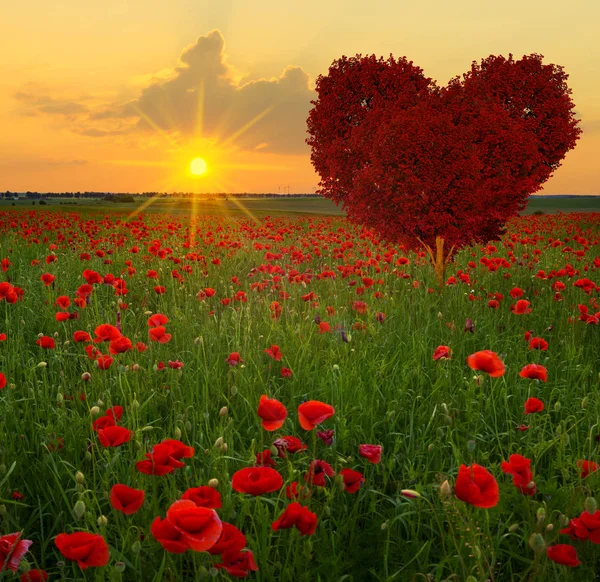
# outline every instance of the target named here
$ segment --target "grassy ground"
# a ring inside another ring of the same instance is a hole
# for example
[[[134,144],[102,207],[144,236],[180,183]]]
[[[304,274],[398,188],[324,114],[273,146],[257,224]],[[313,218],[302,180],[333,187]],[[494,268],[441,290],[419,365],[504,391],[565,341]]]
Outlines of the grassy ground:
[[[263,198],[220,201],[201,201],[194,205],[190,200],[159,198],[143,208],[145,212],[153,212],[189,215],[195,212],[201,215],[257,216],[262,217],[267,215],[278,216],[309,214],[339,216],[344,214],[335,204],[323,198],[280,197],[282,198]],[[532,196],[524,214],[530,214],[540,210],[547,213],[566,212],[600,212],[600,196],[556,197],[544,197]],[[116,204],[92,200],[76,200],[70,201],[49,200],[46,209],[75,210],[81,211],[92,210],[132,213],[141,210],[143,203],[130,203]],[[32,208],[32,201],[18,200],[13,208]],[[12,208],[13,201],[0,200],[0,208]]]

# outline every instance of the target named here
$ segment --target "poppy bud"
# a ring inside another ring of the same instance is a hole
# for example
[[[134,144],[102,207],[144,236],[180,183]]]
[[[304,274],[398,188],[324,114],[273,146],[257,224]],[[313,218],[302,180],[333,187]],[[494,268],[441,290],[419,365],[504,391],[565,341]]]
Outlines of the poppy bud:
[[[387,521],[381,524],[381,530],[383,531],[387,529],[388,525]]]
[[[581,408],[584,409],[587,407],[589,400],[587,396],[585,397],[584,397],[581,403]]]
[[[538,533],[535,533],[530,536],[529,541],[529,545],[532,550],[536,553],[541,553],[545,550],[546,546],[544,539],[542,535]]]
[[[92,458],[91,452],[87,451],[86,450],[85,456],[85,460],[89,462]]]
[[[100,399],[97,400],[97,405],[101,407],[104,406],[104,402]]]
[[[228,447],[227,443],[223,443],[222,448],[221,446],[220,452],[223,454],[227,452],[228,448]]]
[[[93,406],[90,410],[90,414],[93,416],[95,416],[99,414],[100,412],[100,408],[97,406]]]
[[[508,529],[509,532],[511,533],[515,533],[519,528],[519,523],[513,523]]]
[[[91,379],[91,374],[88,372],[84,372],[83,374],[82,372],[81,378],[82,380],[87,382],[88,381]]]
[[[78,500],[80,501],[77,501],[73,509],[73,514],[76,519],[81,519],[85,513],[85,508],[86,510],[85,504],[82,500]]]
[[[141,543],[138,541],[137,541],[133,543],[131,547],[131,551],[135,554],[138,554],[141,550]]]
[[[453,419],[452,421],[452,417],[448,415],[444,415],[444,423],[448,426],[452,425]]]
[[[445,480],[441,485],[439,491],[440,496],[442,499],[446,498],[450,498],[452,494],[452,490],[448,480]]]
[[[230,392],[231,396],[235,396],[237,394],[238,390],[236,386],[234,384],[232,387],[231,385]]]
[[[466,582],[477,582],[477,579],[473,576],[471,575],[467,577]]]
[[[70,345],[71,342],[68,340],[64,342],[63,345],[63,346],[67,346]]]
[[[37,367],[42,368],[47,366],[47,363],[43,361],[38,363]]]
[[[141,429],[143,433],[144,432],[148,432],[154,430],[154,428],[153,426],[147,425]]]
[[[132,363],[131,370],[135,372],[136,372],[140,370],[140,368],[139,364],[135,363],[133,365]]]
[[[144,315],[149,315],[147,316],[153,315],[153,312],[151,311],[146,311],[145,310]]]
[[[591,497],[589,497],[585,499],[584,507],[587,513],[592,514],[596,512],[597,508],[597,504],[595,498]]]
[[[557,401],[554,406],[555,413],[560,411],[561,405],[559,401]]]
[[[421,497],[420,493],[414,490],[406,489],[401,490],[401,495],[411,499]]]
[[[191,432],[192,429],[192,425],[190,421],[186,421],[185,426],[187,432]]]
[[[227,406],[224,406],[220,409],[219,414],[222,418],[228,414],[228,410]]]
[[[435,448],[435,445],[432,443],[431,442],[428,446],[428,452],[432,452]]]
[[[108,523],[108,519],[106,516],[102,515],[97,519],[98,526],[101,527],[106,526]]]
[[[56,332],[53,334],[55,338],[58,338],[59,336],[59,332]]]
[[[85,478],[84,474],[80,471],[76,471],[78,472],[75,475],[75,479],[77,483],[81,485],[85,482]]]
[[[214,446],[215,448],[220,449],[222,448],[224,444],[224,441],[223,437],[220,437],[215,441]]]
[[[218,487],[219,481],[215,478],[213,478],[208,481],[208,486],[215,489]]]
[[[558,522],[561,527],[566,527],[569,523],[570,519],[565,515],[561,513],[558,517]]]
[[[201,344],[202,342],[202,338],[200,337],[198,337],[194,339],[194,344],[197,345]]]
[[[546,512],[544,507],[539,507],[537,511],[537,517],[538,523],[542,522],[545,520],[546,516]]]
[[[546,527],[546,532],[551,533],[554,529],[554,525],[552,524],[548,524]]]
[[[440,312],[438,312],[437,317],[439,321],[440,319],[440,322],[443,318],[443,314]]]
[[[62,394],[62,393],[59,392],[57,395],[57,402],[63,402],[64,398]]]
[[[335,364],[332,367],[334,371],[338,371],[340,370],[339,365]]]
[[[279,453],[279,452],[276,446],[272,445],[269,449],[270,452],[273,457],[277,457]]]
[[[176,427],[174,431],[174,433],[175,439],[180,440],[182,435],[182,432],[180,428],[178,427]]]
[[[116,562],[114,567],[116,572],[121,573],[125,571],[126,566],[123,562],[119,561],[117,562]]]
[[[140,405],[136,398],[132,403],[131,406],[132,410],[138,410]]]

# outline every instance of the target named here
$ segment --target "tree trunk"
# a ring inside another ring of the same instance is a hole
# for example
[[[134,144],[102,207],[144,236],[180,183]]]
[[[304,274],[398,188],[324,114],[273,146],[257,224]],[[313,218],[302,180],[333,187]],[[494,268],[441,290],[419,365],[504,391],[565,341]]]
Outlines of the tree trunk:
[[[436,279],[436,283],[439,289],[443,288],[445,281],[445,275],[446,267],[452,256],[455,247],[453,245],[445,257],[444,254],[444,245],[445,241],[443,237],[437,235],[435,240],[436,244],[435,252],[430,246],[420,241],[423,245],[429,256],[435,272]]]

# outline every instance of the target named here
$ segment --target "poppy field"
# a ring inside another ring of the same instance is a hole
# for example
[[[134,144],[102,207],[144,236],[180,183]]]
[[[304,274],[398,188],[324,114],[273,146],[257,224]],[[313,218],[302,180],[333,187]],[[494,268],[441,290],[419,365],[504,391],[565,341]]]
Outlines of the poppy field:
[[[375,233],[338,217],[302,216],[258,219],[176,215],[10,210],[0,212],[0,556],[2,580],[173,581],[251,579],[263,581],[590,580],[596,576],[600,554],[600,514],[595,499],[600,480],[600,212],[512,218],[501,241],[463,248],[449,263],[440,289],[427,255],[380,241]]]

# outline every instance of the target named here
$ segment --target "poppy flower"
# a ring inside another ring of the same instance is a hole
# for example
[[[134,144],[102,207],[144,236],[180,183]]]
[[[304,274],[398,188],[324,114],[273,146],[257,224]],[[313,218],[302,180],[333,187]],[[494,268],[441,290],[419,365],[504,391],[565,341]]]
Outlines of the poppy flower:
[[[73,335],[73,341],[77,343],[90,342],[91,338],[90,334],[84,331],[75,331]]]
[[[325,322],[321,322],[318,324],[319,330],[319,334],[327,333],[331,331],[331,327],[329,323]]]
[[[123,407],[118,405],[107,409],[105,415],[116,420],[118,420],[122,417],[123,413]]]
[[[340,470],[341,476],[342,474],[345,491],[352,494],[356,492],[361,486],[364,482],[364,477],[360,472],[347,468]]]
[[[296,526],[302,536],[314,534],[318,520],[316,514],[312,512],[307,508],[301,505],[297,502],[291,502],[286,508],[279,518],[271,524],[274,531],[282,529],[289,529]]]
[[[166,333],[166,328],[163,326],[157,326],[149,329],[149,336],[151,340],[160,343],[164,344],[169,342],[172,336]]]
[[[48,574],[45,570],[37,569],[33,569],[21,574],[20,582],[44,582],[48,580]]]
[[[282,367],[281,370],[281,377],[283,378],[287,378],[292,377],[293,374],[291,369],[286,367]]]
[[[238,352],[233,352],[226,358],[226,363],[230,365],[231,366],[236,366],[241,363],[243,362]]]
[[[59,322],[63,322],[69,320],[71,314],[70,314],[66,312],[57,312],[55,315],[55,320]]]
[[[511,311],[514,313],[519,315],[531,313],[532,309],[530,306],[530,302],[526,300],[519,300],[515,304],[511,305]]]
[[[266,353],[276,361],[280,361],[282,358],[282,353],[278,345],[272,345],[271,347],[264,350],[265,354]]]
[[[331,477],[335,476],[335,472],[331,466],[327,462],[320,460],[313,460],[310,465],[307,473],[305,474],[304,479],[310,485],[322,487],[326,486],[325,476]]]
[[[53,338],[48,336],[43,336],[36,340],[36,344],[42,348],[45,349],[54,349],[55,347],[55,342]]]
[[[454,490],[457,498],[465,502],[480,508],[488,508],[493,507],[499,502],[499,490],[498,485],[493,475],[480,465],[474,464],[470,466],[461,465],[455,484]]]
[[[524,295],[524,291],[521,289],[517,287],[516,287],[512,289],[509,294],[514,299],[516,299],[523,296]]]
[[[224,552],[239,551],[246,546],[246,539],[244,534],[236,527],[231,524],[222,521],[222,531],[220,536],[216,543],[212,547],[207,550],[210,554],[215,555],[223,554]]]
[[[360,444],[359,447],[359,455],[367,460],[373,464],[377,464],[381,461],[382,449],[382,445],[364,444]]]
[[[109,347],[109,352],[112,354],[117,354],[124,353],[134,348],[130,339],[124,336],[122,336],[110,341]]]
[[[546,351],[548,348],[548,342],[541,338],[535,337],[530,339],[529,345],[529,349],[538,349],[542,351]]]
[[[548,558],[558,564],[570,567],[576,567],[582,564],[581,563],[578,558],[577,552],[575,548],[567,544],[555,544],[547,548],[547,554]]]
[[[91,285],[95,284],[99,284],[103,282],[101,275],[96,272],[92,270],[87,269],[83,271],[82,275],[85,279],[88,284]]]
[[[499,377],[505,374],[505,366],[502,360],[498,356],[497,354],[489,350],[484,350],[475,353],[467,357],[467,364],[471,369],[485,372],[492,377]]]
[[[212,509],[218,509],[222,507],[221,497],[218,491],[212,487],[204,486],[194,488],[190,488],[182,495],[182,499],[193,501],[196,506]]]
[[[571,519],[567,527],[560,530],[560,533],[570,535],[571,539],[576,540],[588,540],[595,544],[600,544],[600,511],[595,511],[593,514],[583,511],[578,518]]]
[[[145,496],[144,490],[140,490],[134,489],[122,484],[117,484],[112,487],[110,495],[110,503],[113,508],[127,515],[131,515],[137,512],[143,504]]]
[[[186,544],[191,550],[200,552],[206,551],[216,543],[220,536],[222,531],[222,523],[216,512],[212,509],[197,506],[192,500],[180,500],[174,502],[167,511],[167,515],[166,520],[182,535],[182,542]]]
[[[94,431],[116,425],[115,420],[111,416],[105,415],[98,418],[92,423],[92,427]]]
[[[276,430],[282,426],[287,416],[287,411],[284,405],[276,399],[271,399],[263,394],[260,399],[259,405],[257,411],[258,415],[262,420],[262,425],[265,430],[270,431]]]
[[[66,309],[70,306],[71,302],[69,297],[67,296],[60,296],[55,300],[55,305],[61,307],[62,309]]]
[[[0,389],[2,389],[6,387],[7,382],[6,378],[4,374],[0,372]]]
[[[276,467],[276,463],[271,457],[271,449],[265,449],[265,450],[256,454],[256,466],[267,466]]]
[[[114,360],[113,359],[110,355],[97,354],[95,358],[95,360],[99,369],[104,370],[109,369],[112,364]]]
[[[250,494],[256,496],[279,490],[283,484],[283,480],[281,476],[275,469],[268,467],[248,467],[235,472],[232,478],[232,487],[237,492]]]
[[[101,324],[95,328],[95,333],[96,337],[93,342],[97,343],[107,341],[109,342],[118,338],[122,335],[120,330],[116,327],[112,325],[108,324]]]
[[[145,474],[162,476],[174,471],[174,469],[181,468],[185,466],[180,458],[191,458],[194,454],[194,448],[187,446],[180,441],[172,439],[167,439],[154,446],[151,452],[144,455],[148,458],[136,463],[137,470]]]
[[[329,418],[335,413],[335,409],[332,406],[319,401],[312,400],[301,404],[298,407],[298,416],[299,422],[303,429],[307,430],[311,430]]]
[[[450,359],[452,351],[448,346],[440,345],[435,350],[432,359],[435,360],[446,359]]]
[[[105,447],[116,447],[130,441],[133,432],[124,427],[118,426],[108,426],[97,431],[99,442]]]
[[[310,493],[309,488],[303,485],[300,485],[295,481],[286,487],[286,497],[289,499],[296,499],[300,497],[300,496],[305,497]]]
[[[526,400],[524,407],[525,414],[531,414],[543,411],[544,409],[544,403],[540,400],[534,397],[531,397]]]
[[[241,578],[246,577],[249,571],[258,571],[259,569],[255,562],[252,552],[248,550],[243,551],[235,550],[223,552],[222,558],[222,562],[214,566],[218,569],[225,569],[230,576]]]
[[[548,375],[547,374],[547,369],[543,366],[536,364],[528,364],[522,368],[519,374],[520,377],[530,379],[534,379],[539,380],[543,382],[547,382]]]
[[[25,540],[21,539],[22,532],[17,532],[10,534],[0,536],[0,571],[4,571],[4,567],[16,572],[23,557],[26,554],[33,542],[29,540]]]
[[[524,457],[518,454],[514,454],[509,457],[509,461],[503,461],[501,465],[502,470],[504,473],[511,474],[513,478],[513,483],[519,490],[523,494],[530,496],[535,494],[536,490],[535,484],[532,482],[533,474],[530,468],[531,460]]]
[[[56,277],[53,275],[49,273],[45,273],[40,276],[40,280],[44,283],[44,285],[48,287],[50,285],[54,282]]]
[[[592,461],[584,460],[577,460],[576,465],[580,471],[580,475],[583,479],[587,477],[592,473],[597,471],[600,469],[600,465]]]
[[[167,552],[179,554],[184,553],[190,548],[183,534],[171,524],[171,522],[167,519],[162,520],[160,517],[156,517],[151,526],[151,532],[153,536],[158,542]]]
[[[307,445],[302,442],[301,440],[296,437],[292,436],[284,436],[275,440],[273,444],[277,448],[278,452],[278,456],[281,458],[286,458],[286,452],[293,453],[300,452],[307,449]]]
[[[77,532],[71,534],[61,533],[55,539],[55,544],[63,556],[70,560],[77,561],[79,567],[83,570],[89,567],[101,567],[106,565],[109,560],[109,549],[104,539],[101,535],[84,532]]]
[[[333,429],[329,429],[327,430],[321,431],[317,431],[317,437],[321,440],[322,440],[325,445],[330,446],[333,444],[334,434],[335,436],[335,430]]]

